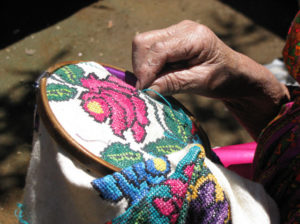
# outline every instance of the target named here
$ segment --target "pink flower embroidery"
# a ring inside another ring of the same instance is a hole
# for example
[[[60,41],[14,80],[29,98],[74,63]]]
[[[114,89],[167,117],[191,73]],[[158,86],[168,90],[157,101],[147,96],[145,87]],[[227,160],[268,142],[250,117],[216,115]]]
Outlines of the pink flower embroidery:
[[[139,98],[137,90],[114,76],[110,76],[103,80],[99,80],[94,73],[90,73],[87,77],[81,79],[82,86],[88,88],[90,92],[84,92],[81,96],[83,108],[99,122],[105,122],[109,117],[110,121],[110,125],[115,135],[124,138],[123,132],[130,128],[136,141],[141,143],[144,139],[146,134],[145,126],[149,124],[149,121],[147,117],[146,106],[145,102]]]

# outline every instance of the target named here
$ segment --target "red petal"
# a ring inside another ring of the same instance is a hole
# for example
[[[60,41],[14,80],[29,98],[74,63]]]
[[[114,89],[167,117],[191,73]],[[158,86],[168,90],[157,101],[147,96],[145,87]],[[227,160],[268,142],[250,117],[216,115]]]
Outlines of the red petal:
[[[132,129],[133,135],[135,139],[137,142],[141,142],[144,138],[146,134],[144,127],[140,125],[136,120],[132,127]]]
[[[134,103],[136,116],[138,122],[142,125],[146,125],[150,122],[149,121],[146,115],[147,114],[145,102],[137,97],[136,96],[132,96],[132,102]]]
[[[125,111],[117,102],[117,101],[110,96],[108,95],[104,95],[103,93],[103,97],[109,105],[110,109],[111,117],[110,115],[111,123],[111,127],[114,133],[115,134],[121,137],[123,137],[123,133],[125,129],[126,130]]]

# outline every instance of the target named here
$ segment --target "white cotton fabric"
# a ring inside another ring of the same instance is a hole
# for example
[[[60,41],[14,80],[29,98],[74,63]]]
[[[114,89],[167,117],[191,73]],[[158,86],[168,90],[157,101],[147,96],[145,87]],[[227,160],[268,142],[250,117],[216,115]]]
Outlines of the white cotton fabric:
[[[33,143],[33,150],[29,168],[26,180],[26,184],[24,196],[24,219],[31,224],[67,224],[102,223],[100,222],[119,213],[118,208],[103,202],[97,194],[91,187],[90,182],[97,177],[90,174],[83,169],[79,167],[66,155],[63,152],[53,139],[48,134],[43,124],[41,124],[39,133]]]

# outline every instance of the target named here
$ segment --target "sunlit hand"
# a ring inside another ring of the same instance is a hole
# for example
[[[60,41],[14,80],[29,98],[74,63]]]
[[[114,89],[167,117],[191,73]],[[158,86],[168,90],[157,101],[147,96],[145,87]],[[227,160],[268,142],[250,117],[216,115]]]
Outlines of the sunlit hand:
[[[236,52],[231,49],[226,45],[207,27],[191,21],[185,21],[165,29],[152,31],[137,35],[133,41],[133,71],[138,79],[137,88],[141,88],[149,87],[163,94],[171,94],[181,92],[192,92],[211,97],[225,97],[225,95],[232,95],[234,91],[228,90],[228,86],[236,83],[229,83],[238,79],[237,75],[232,77],[235,64],[235,58],[238,57]]]
[[[163,94],[170,94],[182,92],[195,93],[205,96],[221,99],[237,118],[246,128],[255,139],[260,132],[277,113],[282,103],[288,101],[290,97],[287,88],[278,82],[272,73],[263,66],[257,63],[248,57],[233,50],[225,44],[207,27],[191,21],[184,21],[164,29],[151,31],[137,35],[133,40],[132,59],[134,73],[138,79],[136,87],[140,89],[147,88],[151,88]]]

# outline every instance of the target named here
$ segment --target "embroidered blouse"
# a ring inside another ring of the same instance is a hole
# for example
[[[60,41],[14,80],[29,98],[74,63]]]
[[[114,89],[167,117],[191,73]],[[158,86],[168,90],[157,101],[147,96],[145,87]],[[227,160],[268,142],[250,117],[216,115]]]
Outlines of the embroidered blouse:
[[[258,145],[254,160],[255,172],[254,179],[262,183],[267,191],[276,201],[280,211],[281,223],[300,223],[300,94],[300,89],[296,88],[292,93],[292,101],[282,106],[281,110],[278,115],[274,118],[262,132],[258,140]],[[289,72],[299,83],[300,81],[300,10],[296,16],[288,33],[286,44],[283,50],[284,61]]]

